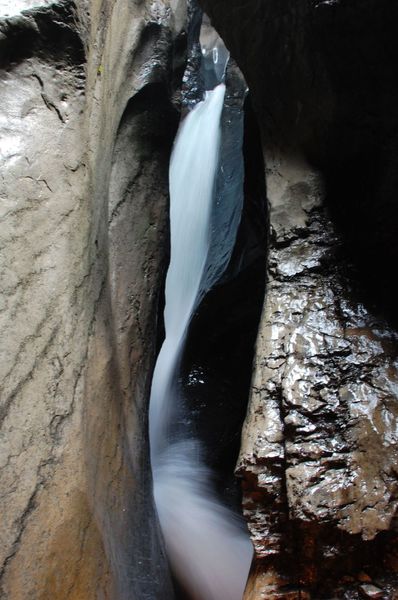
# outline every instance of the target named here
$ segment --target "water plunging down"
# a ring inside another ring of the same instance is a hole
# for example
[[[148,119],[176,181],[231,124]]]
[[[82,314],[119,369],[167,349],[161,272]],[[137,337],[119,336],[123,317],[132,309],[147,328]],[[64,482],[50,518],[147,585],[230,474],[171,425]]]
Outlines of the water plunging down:
[[[211,484],[211,473],[202,460],[200,444],[178,426],[182,411],[178,379],[179,369],[187,331],[193,313],[205,291],[203,284],[209,249],[213,192],[220,141],[220,121],[226,87],[222,84],[206,94],[205,100],[197,105],[188,115],[181,126],[172,155],[170,170],[170,197],[171,259],[166,281],[165,340],[159,355],[153,377],[149,413],[151,456],[154,484],[154,495],[160,522],[171,564],[180,581],[195,600],[241,600],[244,591],[252,556],[252,547],[247,534],[236,516],[218,500]]]

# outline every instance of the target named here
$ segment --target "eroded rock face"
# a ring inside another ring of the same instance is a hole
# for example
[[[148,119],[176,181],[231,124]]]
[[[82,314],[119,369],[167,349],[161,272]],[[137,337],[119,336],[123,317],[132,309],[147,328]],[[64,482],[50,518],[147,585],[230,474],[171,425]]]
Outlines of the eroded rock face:
[[[14,3],[9,17],[9,3],[1,6],[0,37],[3,65],[1,75],[2,243],[1,348],[2,352],[1,431],[1,598],[34,598],[162,598],[173,596],[151,499],[147,452],[145,407],[155,346],[158,293],[167,245],[167,163],[178,117],[171,103],[173,74],[185,45],[176,41],[185,23],[184,2],[81,3],[63,2]]]
[[[394,521],[397,505],[396,469],[398,448],[397,429],[397,334],[381,319],[376,319],[357,298],[351,271],[333,227],[322,206],[322,188],[319,175],[296,157],[269,154],[267,176],[271,213],[272,238],[269,259],[269,279],[265,306],[257,346],[252,397],[244,431],[238,470],[244,480],[244,508],[263,574],[255,576],[246,598],[314,598],[359,597],[357,575],[366,569],[369,576],[386,585],[384,577],[391,570],[396,544]],[[346,575],[353,575],[352,580],[344,581]]]
[[[397,45],[391,27],[397,8],[388,2],[255,1],[251,3],[202,0],[205,7],[247,79],[263,135],[271,225],[268,288],[257,347],[252,395],[238,467],[245,489],[245,509],[257,554],[246,598],[334,598],[395,597],[398,589],[396,574],[397,404],[397,344],[395,304],[390,266],[396,263],[398,221],[394,179],[396,148],[395,130],[397,90],[395,72]]]

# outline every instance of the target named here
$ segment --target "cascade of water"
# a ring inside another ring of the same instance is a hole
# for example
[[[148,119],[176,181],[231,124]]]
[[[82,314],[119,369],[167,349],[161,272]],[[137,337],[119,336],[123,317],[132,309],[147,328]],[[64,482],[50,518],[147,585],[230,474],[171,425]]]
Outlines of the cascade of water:
[[[155,500],[169,558],[175,572],[195,600],[241,600],[246,582],[252,555],[251,543],[237,518],[217,500],[211,485],[211,474],[202,462],[200,443],[171,433],[178,414],[178,373],[187,330],[194,310],[202,296],[201,286],[209,248],[213,191],[220,139],[220,120],[226,87],[222,84],[206,94],[205,100],[197,105],[184,120],[174,147],[170,169],[170,193],[171,259],[166,281],[165,331],[166,335],[154,372],[150,402],[150,438]]]
[[[172,155],[170,169],[170,216],[171,258],[166,280],[166,302],[164,316],[166,336],[156,364],[152,385],[149,417],[152,465],[156,466],[156,462],[162,451],[168,443],[167,430],[171,420],[170,412],[174,407],[172,386],[176,381],[176,374],[187,328],[196,303],[200,298],[199,291],[209,246],[209,225],[211,210],[213,186],[219,146],[219,124],[225,91],[223,83],[213,91],[188,114],[180,129]]]

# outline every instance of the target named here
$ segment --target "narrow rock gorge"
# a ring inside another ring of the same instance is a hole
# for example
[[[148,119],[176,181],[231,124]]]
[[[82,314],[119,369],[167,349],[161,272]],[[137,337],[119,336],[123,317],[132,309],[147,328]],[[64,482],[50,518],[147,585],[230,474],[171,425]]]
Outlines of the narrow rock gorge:
[[[245,517],[255,551],[244,600],[398,599],[397,481],[398,435],[398,349],[394,267],[398,260],[397,145],[398,97],[398,6],[391,0],[170,0],[0,0],[1,291],[0,296],[0,598],[6,600],[188,600],[170,569],[153,499],[148,436],[148,408],[152,373],[163,336],[164,281],[169,258],[169,161],[179,122],[202,96],[199,39],[203,8],[208,16],[201,36],[221,36],[232,57],[226,74],[230,85],[223,128],[227,135],[220,193],[235,195],[237,173],[243,173],[242,216],[229,265],[193,315],[180,375],[196,432],[200,433],[220,497]],[[231,157],[239,126],[243,132],[242,163]],[[215,231],[215,248],[223,252],[222,241]]]

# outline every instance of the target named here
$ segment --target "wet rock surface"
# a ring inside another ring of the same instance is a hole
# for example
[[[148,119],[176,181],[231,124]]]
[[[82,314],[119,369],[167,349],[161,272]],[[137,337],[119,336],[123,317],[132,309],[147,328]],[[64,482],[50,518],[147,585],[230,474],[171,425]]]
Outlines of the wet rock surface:
[[[397,347],[394,267],[397,255],[398,216],[395,189],[397,97],[396,60],[398,49],[394,28],[397,6],[391,2],[368,0],[329,2],[267,0],[249,3],[201,0],[247,79],[263,134],[272,230],[269,263],[269,283],[257,347],[252,398],[246,423],[238,472],[244,477],[245,503],[257,555],[246,598],[361,598],[372,592],[390,599],[396,597],[396,465]],[[304,157],[314,166],[305,166]]]
[[[244,479],[244,506],[262,575],[254,575],[254,589],[247,592],[247,598],[302,598],[303,592],[308,598],[361,597],[355,574],[365,567],[374,578],[395,570],[394,559],[396,550],[395,517],[397,506],[397,465],[398,444],[397,333],[381,318],[377,318],[358,299],[353,268],[347,261],[340,241],[322,204],[322,187],[319,175],[297,158],[268,153],[267,158],[267,176],[272,234],[268,268],[269,276],[264,310],[257,346],[251,403],[244,429],[238,472]],[[343,581],[346,573],[354,575],[349,585]],[[382,586],[382,597],[390,598],[388,590]]]

